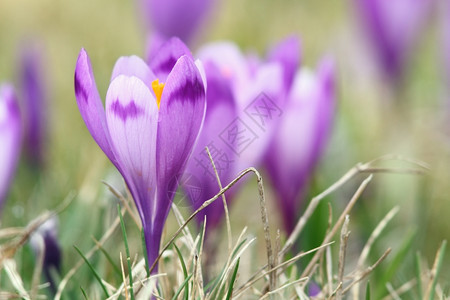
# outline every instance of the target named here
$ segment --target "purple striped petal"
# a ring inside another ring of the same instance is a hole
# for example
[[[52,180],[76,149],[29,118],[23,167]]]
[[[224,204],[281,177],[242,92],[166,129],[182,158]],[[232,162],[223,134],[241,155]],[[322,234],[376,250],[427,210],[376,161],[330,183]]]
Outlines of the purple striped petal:
[[[102,150],[107,156],[116,166],[120,171],[120,168],[111,150],[109,133],[107,129],[105,113],[102,102],[97,89],[90,60],[87,53],[84,49],[81,49],[78,58],[75,71],[74,82],[76,99],[82,117],[89,131],[94,139]]]
[[[168,40],[161,45],[158,51],[156,51],[155,55],[149,58],[149,63],[150,67],[157,76],[160,81],[165,82],[170,72],[171,72],[177,61],[181,56],[186,55],[192,59],[192,55],[188,47],[178,38],[175,37]]]
[[[332,61],[327,59],[320,64],[317,76],[304,69],[297,73],[286,109],[268,152],[266,163],[272,182],[280,200],[285,230],[289,233],[295,226],[301,202],[297,198],[304,190],[309,178],[323,151],[329,135],[334,115],[334,97],[335,93],[334,82],[334,69]]]
[[[165,208],[165,214],[160,214],[164,221],[169,209],[178,181],[184,171],[188,159],[191,153],[203,122],[206,106],[205,91],[203,82],[200,74],[194,62],[187,56],[183,56],[177,62],[167,79],[162,96],[159,114],[157,145],[157,173],[159,192],[160,202]]]
[[[16,96],[13,87],[7,84],[0,85],[0,165],[0,209],[1,209],[6,198],[9,188],[14,176],[18,161],[20,152],[22,134],[21,119]]]
[[[156,78],[156,77],[145,62],[140,58],[136,56],[131,56],[125,57],[125,56],[119,58],[116,63],[112,72],[111,81],[113,81],[116,77],[120,75],[133,76],[137,77],[143,82],[151,89],[151,84]]]
[[[220,189],[216,177],[205,148],[207,145],[209,149],[216,166],[219,177],[223,185],[229,183],[234,177],[234,173],[235,156],[231,148],[220,139],[220,135],[227,125],[231,123],[237,116],[237,111],[231,87],[230,81],[225,77],[221,73],[215,65],[207,63],[206,67],[207,83],[208,87],[206,96],[207,102],[207,108],[203,127],[192,155],[188,163],[185,180],[183,180],[185,192],[189,199],[194,210],[198,209],[204,201],[213,197]],[[203,222],[205,214],[207,217],[208,227],[216,227],[221,221],[224,215],[223,205],[221,201],[216,201],[198,214],[196,219],[199,223]],[[230,196],[226,199],[230,202]]]
[[[285,88],[289,90],[292,84],[296,71],[299,66],[300,62],[300,57],[301,53],[300,46],[300,41],[296,36],[292,36],[287,38],[278,44],[269,52],[268,59],[271,62],[278,62],[282,64],[283,68],[283,76]]]
[[[163,1],[151,0],[141,0],[141,6],[145,17],[152,29],[162,36],[169,38],[173,36],[177,36],[187,43],[191,41],[192,38],[201,26],[214,1],[212,0],[167,0]]]
[[[32,163],[36,165],[42,165],[44,158],[44,147],[46,135],[45,113],[47,108],[46,98],[44,88],[44,79],[40,53],[36,45],[31,44],[24,47],[21,55],[20,78],[23,98],[24,118],[24,141],[26,152]]]
[[[124,75],[120,75],[111,82],[106,97],[106,118],[108,129],[110,133],[114,155],[125,172],[121,172],[129,186],[145,228],[157,212],[155,208],[156,204],[156,200],[154,196],[156,192],[155,179],[155,152],[158,110],[155,98],[146,85],[138,77],[129,77]]]

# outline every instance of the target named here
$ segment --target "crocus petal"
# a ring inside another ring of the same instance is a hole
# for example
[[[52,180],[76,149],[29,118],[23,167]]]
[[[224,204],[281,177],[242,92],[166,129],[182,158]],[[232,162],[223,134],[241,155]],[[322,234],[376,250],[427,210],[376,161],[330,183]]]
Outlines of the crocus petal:
[[[76,66],[74,80],[76,100],[82,117],[90,133],[99,146],[111,161],[120,169],[111,149],[109,133],[106,126],[106,120],[104,108],[96,86],[91,64],[88,54],[84,49],[81,49],[78,58]]]
[[[296,223],[297,215],[300,203],[297,198],[306,184],[310,175],[318,161],[322,153],[330,131],[334,112],[334,70],[333,63],[327,59],[322,62],[316,75],[305,69],[298,72],[294,80],[293,87],[283,116],[268,152],[266,164],[273,184],[280,198],[285,230],[290,233]]]
[[[163,1],[149,0],[141,0],[142,9],[149,24],[154,30],[163,36],[169,38],[173,36],[177,36],[186,42],[190,41],[195,33],[200,27],[200,26],[210,9],[213,2],[212,0],[167,0]]]
[[[127,182],[132,193],[137,207],[145,227],[147,222],[151,222],[151,219],[155,212],[152,208],[155,202],[154,195],[156,191],[155,182],[155,151],[158,110],[156,100],[146,85],[138,77],[130,77],[123,75],[118,75],[111,83],[108,90],[106,98],[106,119],[109,132],[110,132],[114,155],[120,163],[122,168],[125,172],[121,172]]]
[[[163,188],[160,192],[160,203],[166,207],[166,217],[170,206],[178,180],[184,171],[187,160],[191,153],[203,122],[206,106],[205,91],[203,82],[200,74],[194,62],[187,56],[182,56],[177,62],[168,77],[162,96],[159,117],[157,144],[157,169],[158,187]]]
[[[357,0],[358,10],[369,37],[374,47],[375,53],[379,58],[381,68],[390,79],[400,80],[405,65],[413,49],[415,43],[430,13],[433,0],[398,0],[394,1],[386,0]]]
[[[21,58],[20,79],[22,87],[23,96],[24,120],[24,140],[26,152],[31,162],[36,165],[42,164],[44,159],[44,149],[46,133],[45,112],[47,107],[45,99],[44,82],[43,69],[42,69],[40,52],[36,45],[30,44],[23,48]]]
[[[231,148],[220,139],[220,135],[227,125],[231,123],[237,116],[237,112],[230,81],[222,75],[214,64],[211,63],[206,65],[207,80],[208,86],[206,98],[207,100],[207,109],[203,126],[191,158],[189,160],[185,175],[182,181],[184,186],[185,193],[189,199],[194,210],[198,209],[205,201],[213,197],[220,189],[213,169],[206,151],[204,147],[208,146],[220,179],[223,185],[228,183],[234,178],[233,167],[236,158]],[[197,216],[197,221],[202,224],[205,214],[207,217],[208,228],[217,226],[220,222],[224,214],[222,201],[216,201],[200,212]],[[226,198],[230,201],[230,196]]]
[[[268,59],[271,62],[278,62],[282,64],[283,68],[283,77],[286,90],[289,90],[291,86],[297,69],[300,63],[300,41],[296,36],[292,36],[287,38],[278,44],[269,52]]]
[[[234,90],[242,91],[247,86],[251,76],[251,73],[247,65],[247,60],[238,47],[233,42],[216,42],[203,46],[198,52],[198,58],[204,63],[211,61],[216,64],[225,77],[229,77],[232,81]]]
[[[238,143],[235,150],[239,155],[235,167],[235,174],[249,167],[257,167],[261,164],[263,157],[275,131],[276,125],[283,116],[284,110],[283,100],[285,99],[283,81],[283,71],[279,63],[269,63],[261,66],[246,88],[240,91],[235,91],[243,127],[239,130],[245,130],[253,133],[255,141],[247,143]]]
[[[0,210],[7,195],[8,190],[14,176],[15,170],[17,165],[20,152],[20,146],[22,130],[21,125],[21,118],[13,86],[6,84],[0,86],[0,167]]]
[[[192,55],[189,49],[179,38],[174,37],[164,42],[154,56],[149,58],[149,63],[150,67],[157,76],[159,80],[165,82],[169,74],[172,70],[174,66],[177,61],[181,56],[186,55],[192,59]]]
[[[114,67],[111,78],[111,81],[115,79],[118,75],[134,76],[139,78],[143,82],[150,88],[152,81],[156,79],[156,77],[145,62],[139,57],[134,55],[126,57],[124,56],[118,59]]]

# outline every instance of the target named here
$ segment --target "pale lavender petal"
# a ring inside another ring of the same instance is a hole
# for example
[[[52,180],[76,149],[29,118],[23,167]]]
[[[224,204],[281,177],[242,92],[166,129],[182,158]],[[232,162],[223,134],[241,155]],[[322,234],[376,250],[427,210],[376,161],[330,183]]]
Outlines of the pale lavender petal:
[[[6,198],[9,188],[14,176],[18,161],[20,152],[22,134],[21,117],[18,106],[17,99],[12,86],[8,84],[0,85],[0,165],[0,209],[1,209]]]
[[[238,104],[240,123],[240,131],[244,130],[249,133],[245,138],[252,138],[253,142],[238,142],[235,147],[235,152],[239,154],[235,168],[235,174],[249,167],[259,167],[275,132],[279,120],[283,117],[284,111],[285,91],[283,83],[283,71],[279,63],[268,63],[261,66],[246,88],[235,92]]]
[[[112,72],[111,81],[113,81],[118,75],[134,76],[139,78],[143,82],[151,89],[151,84],[156,78],[156,77],[145,62],[139,57],[132,55],[134,56],[120,57],[117,61]]]
[[[220,134],[224,131],[227,125],[231,123],[237,116],[237,111],[232,90],[230,81],[221,74],[216,66],[210,63],[205,66],[208,86],[206,95],[207,103],[207,108],[203,128],[200,134],[191,158],[189,160],[183,180],[184,190],[191,203],[192,208],[196,210],[207,200],[213,197],[220,189],[216,177],[205,148],[207,145],[215,164],[218,175],[223,185],[227,184],[235,177],[234,170],[234,166],[236,158],[234,153],[230,147],[220,138]],[[197,222],[202,223],[206,214],[208,227],[216,227],[221,221],[224,215],[223,203],[220,201],[216,201],[197,215]],[[228,196],[227,201],[232,200]]]
[[[44,86],[44,75],[40,52],[36,45],[28,44],[22,49],[20,72],[20,78],[22,91],[24,115],[24,141],[26,152],[32,163],[39,165],[43,163],[44,157],[44,148],[46,136],[46,116],[47,104]]]
[[[217,42],[208,44],[199,49],[197,57],[204,63],[212,62],[216,64],[223,75],[231,80],[233,85],[234,90],[240,91],[247,88],[252,74],[247,58],[243,55],[237,45],[231,42]]]
[[[157,212],[154,208],[156,202],[155,195],[156,191],[155,180],[156,175],[155,170],[155,152],[158,110],[155,98],[146,85],[138,78],[119,75],[110,83],[106,98],[106,119],[109,132],[111,136],[112,146],[114,155],[125,172],[122,173],[130,189],[143,222],[143,226],[146,227],[153,222],[153,218]]]
[[[90,60],[87,53],[84,49],[81,49],[78,58],[75,71],[74,81],[75,93],[78,106],[82,117],[90,133],[99,146],[107,156],[116,166],[120,171],[120,168],[111,150],[109,133],[107,129],[105,113],[102,102],[97,89]]]
[[[283,76],[285,87],[288,91],[292,84],[296,71],[299,67],[301,54],[300,43],[299,39],[295,35],[287,38],[278,44],[269,52],[268,59],[271,62],[277,62],[282,64],[283,68]]]
[[[192,55],[189,49],[179,38],[173,37],[168,40],[162,44],[158,51],[156,51],[155,55],[149,58],[149,64],[151,69],[156,75],[160,81],[165,82],[169,74],[172,70],[177,61],[181,56],[186,55],[192,59]]]
[[[214,0],[167,0],[163,1],[149,0],[141,0],[141,6],[147,22],[152,29],[168,39],[173,36],[177,36],[187,43],[191,41],[192,38],[201,26],[208,12],[213,4]]]
[[[168,77],[162,96],[159,114],[156,161],[158,186],[160,190],[158,191],[160,208],[164,208],[158,217],[163,224],[169,210],[178,182],[185,168],[187,161],[192,151],[204,119],[206,104],[204,84],[200,74],[194,62],[187,56],[183,56],[177,62]]]
[[[305,69],[301,70],[295,77],[292,90],[283,116],[268,152],[266,163],[271,180],[280,200],[285,229],[288,233],[294,228],[301,203],[298,198],[304,193],[304,189],[323,151],[329,135],[334,115],[334,88],[334,68],[331,60],[327,59],[322,62],[316,75]]]

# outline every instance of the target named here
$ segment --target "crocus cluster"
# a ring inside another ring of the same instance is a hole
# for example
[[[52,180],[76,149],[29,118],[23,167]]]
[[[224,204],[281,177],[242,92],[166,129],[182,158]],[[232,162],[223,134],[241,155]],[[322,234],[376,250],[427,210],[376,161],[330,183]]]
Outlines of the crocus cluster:
[[[427,20],[430,15],[433,0],[355,0],[357,5],[357,10],[362,21],[368,37],[372,44],[373,48],[381,69],[388,80],[396,83],[402,80],[404,71],[419,37]]]
[[[8,192],[11,183],[14,176],[20,153],[22,134],[22,130],[21,117],[14,88],[9,84],[1,84],[0,87],[0,167],[0,209],[2,208]]]
[[[266,165],[280,204],[286,231],[290,232],[295,224],[300,205],[299,196],[306,187],[309,178],[322,153],[329,134],[334,112],[334,73],[331,61],[326,60],[321,64],[317,75],[303,69],[298,71],[300,56],[300,43],[296,37],[289,37],[270,50],[265,60],[253,55],[245,56],[234,43],[224,42],[207,45],[200,49],[198,55],[205,65],[208,88],[207,96],[208,108],[206,113],[205,124],[192,158],[189,162],[184,182],[188,197],[195,210],[206,200],[211,198],[220,190],[216,176],[225,184],[229,183],[238,173],[248,167],[258,167]],[[223,217],[223,204],[217,201],[203,210],[198,221],[203,221],[203,215],[207,216],[208,228],[216,227]],[[216,175],[205,151],[206,145],[209,149],[217,171]],[[228,202],[232,200],[236,192],[235,188],[226,193]]]
[[[80,52],[75,71],[75,93],[79,109],[89,131],[96,142],[122,175],[132,195],[141,219],[146,242],[149,264],[154,263],[158,255],[163,227],[168,214],[179,182],[203,122],[206,107],[205,86],[202,76],[203,71],[200,63],[195,63],[185,45],[179,39],[169,39],[152,59],[156,64],[151,68],[141,59],[135,56],[119,58],[113,70],[104,108],[96,86],[91,64],[87,53],[83,48]]]

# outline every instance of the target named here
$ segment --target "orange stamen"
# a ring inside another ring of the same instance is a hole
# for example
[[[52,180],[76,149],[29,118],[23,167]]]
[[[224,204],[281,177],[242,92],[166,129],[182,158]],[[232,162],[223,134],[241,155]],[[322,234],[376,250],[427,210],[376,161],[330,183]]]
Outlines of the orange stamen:
[[[153,91],[154,91],[156,98],[156,100],[158,108],[159,110],[160,106],[161,98],[163,90],[165,85],[164,83],[160,83],[158,79],[156,79],[151,83]]]

